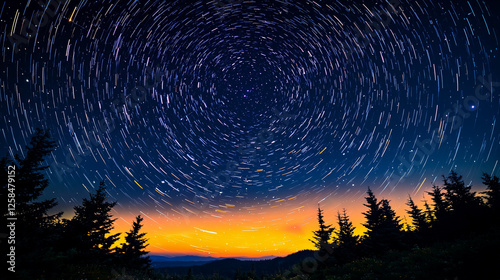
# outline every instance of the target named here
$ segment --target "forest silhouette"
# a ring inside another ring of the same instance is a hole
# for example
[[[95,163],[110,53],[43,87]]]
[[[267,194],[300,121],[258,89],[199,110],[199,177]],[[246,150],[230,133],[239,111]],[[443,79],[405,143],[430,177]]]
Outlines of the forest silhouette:
[[[49,183],[43,172],[49,167],[43,165],[44,159],[57,147],[48,132],[38,129],[31,138],[24,157],[16,154],[13,160],[5,157],[0,160],[2,171],[2,201],[7,201],[10,186],[14,186],[15,209],[13,214],[7,207],[3,207],[3,225],[8,224],[8,217],[15,216],[15,245],[1,240],[2,252],[10,252],[11,245],[15,247],[15,266],[13,270],[2,274],[11,279],[111,279],[124,269],[131,275],[146,276],[152,272],[149,259],[146,255],[147,240],[141,230],[143,218],[137,216],[130,231],[125,234],[125,243],[116,244],[120,234],[112,234],[114,220],[110,212],[117,203],[108,201],[104,180],[101,182],[95,192],[90,194],[90,198],[84,198],[81,204],[74,207],[74,216],[70,219],[62,219],[63,213],[48,214],[57,204],[55,199],[40,200],[44,190],[48,187]],[[15,166],[13,180],[8,180],[8,166]],[[4,264],[8,264],[9,258],[3,253]]]
[[[367,230],[363,236],[354,235],[354,228],[344,209],[342,214],[337,213],[337,228],[325,224],[323,210],[318,207],[318,219],[319,229],[314,232],[313,242],[318,250],[316,261],[302,263],[302,269],[296,269],[292,276],[303,276],[308,267],[317,267],[308,273],[308,278],[315,279],[500,279],[500,271],[494,266],[500,262],[498,251],[500,247],[500,183],[498,177],[483,173],[482,180],[487,190],[478,194],[472,190],[454,170],[447,176],[443,176],[443,187],[435,186],[428,192],[431,202],[424,201],[424,209],[419,208],[410,196],[405,204],[410,208],[406,212],[412,221],[405,225],[391,207],[389,199],[378,200],[369,187],[367,191],[363,225]]]
[[[46,131],[37,129],[23,156],[5,157],[0,160],[2,171],[2,201],[15,198],[15,212],[4,206],[2,219],[5,226],[9,223],[9,217],[15,216],[15,272],[3,273],[10,279],[226,279],[231,271],[230,279],[500,279],[500,274],[496,266],[500,260],[500,182],[498,177],[484,173],[482,179],[486,191],[477,193],[454,171],[443,177],[443,186],[435,186],[427,194],[431,201],[424,201],[421,209],[409,195],[406,212],[410,221],[405,223],[391,207],[389,200],[377,198],[369,187],[366,193],[364,219],[365,232],[361,237],[355,234],[355,228],[349,217],[346,209],[336,212],[336,225],[325,224],[325,211],[318,206],[318,229],[313,233],[311,241],[318,250],[297,252],[285,258],[251,263],[251,269],[241,270],[248,266],[237,260],[224,260],[211,263],[199,268],[193,267],[181,275],[170,269],[153,270],[147,250],[148,240],[142,229],[143,218],[139,215],[125,234],[124,243],[118,244],[120,233],[113,233],[115,219],[110,212],[117,202],[109,201],[104,181],[78,205],[74,207],[74,216],[70,219],[62,219],[63,213],[51,213],[57,204],[55,198],[42,200],[41,196],[50,183],[44,174],[48,167],[43,165],[45,159],[57,146]],[[8,253],[11,247],[6,238],[2,238],[1,246],[4,264],[10,264]],[[9,178],[10,166],[15,166],[15,181]],[[10,182],[15,183],[15,197],[11,193]],[[201,270],[205,268],[213,273],[209,276]],[[287,267],[282,267],[283,263],[292,263]],[[280,266],[274,269],[269,266]]]

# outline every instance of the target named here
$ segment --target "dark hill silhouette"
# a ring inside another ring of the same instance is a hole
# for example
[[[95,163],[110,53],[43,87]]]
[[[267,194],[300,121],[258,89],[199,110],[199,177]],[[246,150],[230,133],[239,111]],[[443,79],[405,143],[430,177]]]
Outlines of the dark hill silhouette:
[[[151,255],[149,256],[152,261],[152,268],[177,267],[185,267],[198,266],[209,263],[215,261],[226,259],[221,257],[217,258],[213,257],[201,256],[190,255],[182,256],[167,256]],[[239,257],[232,257],[235,259],[242,261],[251,261],[270,260],[276,258],[276,256],[266,256],[257,258]]]
[[[206,263],[218,260],[225,259],[223,258],[219,258],[203,256],[190,255],[176,256],[151,255],[149,255],[150,259],[155,263],[172,262],[206,262]]]
[[[284,271],[291,268],[293,265],[301,263],[305,259],[309,257],[314,257],[314,251],[310,250],[304,250],[289,255],[285,257],[278,257],[270,260],[250,261],[243,261],[232,258],[229,258],[215,261],[198,266],[171,267],[157,268],[156,271],[166,273],[170,275],[186,275],[189,269],[191,269],[193,275],[213,275],[215,272],[221,276],[232,277],[239,271],[242,273],[246,273],[255,270],[257,275],[269,275]]]
[[[171,261],[157,262],[153,262],[152,265],[153,268],[157,268],[184,267],[200,266],[208,263],[215,262],[213,261],[214,260],[210,261],[206,260],[208,261]]]

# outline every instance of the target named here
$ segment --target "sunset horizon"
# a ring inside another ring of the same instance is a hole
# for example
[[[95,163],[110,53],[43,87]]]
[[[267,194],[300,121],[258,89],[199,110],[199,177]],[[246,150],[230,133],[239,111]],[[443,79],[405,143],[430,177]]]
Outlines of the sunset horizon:
[[[317,194],[316,198],[300,199],[300,197],[292,197],[283,201],[277,199],[257,208],[247,208],[239,209],[236,205],[226,206],[225,212],[215,211],[203,211],[203,216],[197,216],[186,214],[182,215],[178,214],[168,217],[156,211],[153,213],[147,212],[143,209],[129,210],[129,215],[119,214],[117,209],[113,211],[116,219],[114,233],[122,233],[121,238],[116,244],[123,242],[123,235],[131,227],[131,222],[137,215],[141,215],[145,218],[144,227],[148,240],[148,250],[150,255],[174,257],[179,256],[193,256],[223,258],[247,258],[284,257],[302,250],[315,250],[314,244],[310,240],[317,227],[317,215],[318,205],[325,211],[326,223],[335,226],[337,222],[337,211],[342,212],[345,208],[355,227],[355,234],[362,237],[365,233],[364,220],[366,188],[359,186],[355,191],[337,192],[335,197]],[[407,223],[407,198],[412,197],[419,207],[423,207],[424,200],[430,202],[430,197],[425,193],[431,191],[432,185],[417,184],[412,194],[396,190],[385,195],[382,189],[372,189],[378,197],[388,199],[398,215]],[[64,212],[63,218],[69,219],[73,218],[73,208],[59,210]],[[477,184],[473,184],[473,190],[478,193],[484,191],[484,187],[478,179]],[[440,184],[441,176],[437,176],[436,185]],[[119,202],[115,208],[120,208]],[[240,242],[247,242],[243,246]],[[294,247],[287,247],[290,243]],[[283,211],[287,214],[284,218]]]

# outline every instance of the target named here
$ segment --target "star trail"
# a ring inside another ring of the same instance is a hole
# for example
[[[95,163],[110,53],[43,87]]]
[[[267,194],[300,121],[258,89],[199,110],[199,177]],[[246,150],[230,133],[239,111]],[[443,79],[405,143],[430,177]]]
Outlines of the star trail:
[[[47,195],[58,199],[60,209],[68,212],[105,179],[110,197],[118,202],[114,215],[124,221],[140,211],[145,218],[154,252],[193,252],[229,255],[239,252],[252,256],[282,254],[307,247],[308,223],[314,225],[314,208],[320,203],[337,210],[339,205],[355,212],[368,186],[384,196],[420,196],[452,169],[464,175],[465,182],[478,186],[481,172],[499,175],[500,143],[499,131],[500,93],[498,34],[500,23],[493,1],[430,1],[426,0],[348,1],[109,1],[4,1],[0,9],[1,49],[0,90],[2,154],[22,154],[35,128],[47,128],[59,146],[47,160],[50,185]],[[229,252],[230,242],[242,244],[241,238],[249,235],[248,244]],[[306,241],[289,246],[299,236]]]

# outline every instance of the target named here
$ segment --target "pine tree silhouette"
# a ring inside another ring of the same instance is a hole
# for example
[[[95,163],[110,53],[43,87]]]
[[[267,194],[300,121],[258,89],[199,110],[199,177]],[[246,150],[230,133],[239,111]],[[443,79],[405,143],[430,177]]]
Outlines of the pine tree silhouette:
[[[56,147],[55,141],[51,140],[49,133],[41,129],[36,129],[35,133],[32,137],[30,143],[26,148],[26,155],[23,159],[18,153],[14,157],[14,161],[4,158],[2,161],[2,173],[6,179],[1,182],[3,196],[7,191],[7,165],[15,165],[15,192],[16,208],[15,214],[19,222],[30,226],[43,227],[53,224],[63,213],[59,213],[52,215],[48,215],[48,211],[57,205],[55,198],[41,201],[36,201],[48,186],[49,182],[45,176],[44,171],[50,166],[42,165],[45,159]],[[6,211],[6,207],[2,210]]]
[[[429,227],[429,226],[425,212],[420,209],[414,202],[410,196],[406,204],[410,207],[410,210],[405,211],[410,215],[412,219],[412,223],[415,228],[415,231],[419,232],[426,231]]]
[[[433,190],[431,192],[427,192],[431,197],[431,199],[433,203],[433,212],[436,222],[443,220],[447,215],[449,209],[449,205],[447,201],[445,201],[444,196],[443,192],[442,194],[442,189],[438,186],[433,186]]]
[[[482,193],[486,195],[487,204],[492,210],[494,214],[500,214],[500,182],[499,177],[495,176],[491,177],[492,176],[486,173],[483,173],[482,180],[483,178],[483,183],[487,188],[488,189]]]
[[[352,260],[356,257],[357,253],[357,247],[359,240],[359,236],[355,235],[354,232],[355,228],[349,218],[345,209],[344,208],[342,214],[337,211],[338,230],[334,233],[336,233],[335,242],[334,242],[336,246],[334,250],[335,259],[336,259],[338,263],[346,263]]]
[[[336,240],[338,247],[350,248],[354,248],[357,244],[359,240],[359,236],[355,235],[354,232],[355,228],[349,218],[347,214],[346,209],[343,209],[342,215],[340,212],[337,212],[338,226],[339,228],[335,235],[337,235]]]
[[[363,224],[367,229],[363,242],[365,249],[368,253],[380,253],[390,249],[401,248],[403,244],[402,240],[403,238],[401,230],[402,226],[399,218],[389,205],[389,200],[383,199],[379,202],[373,193],[370,188],[368,188],[366,200],[368,202],[364,206],[368,207],[368,211],[363,213],[366,218],[366,222]]]
[[[116,204],[116,202],[108,202],[105,187],[104,181],[102,181],[94,194],[90,193],[90,199],[84,198],[81,206],[74,206],[75,216],[68,223],[68,234],[72,244],[76,250],[76,262],[84,264],[105,264],[112,263],[114,250],[111,249],[112,245],[117,241],[120,234],[109,234],[113,229],[113,224],[116,219],[112,219],[111,210]]]
[[[381,201],[382,205],[381,209],[383,214],[383,219],[382,223],[380,227],[381,234],[388,247],[392,249],[394,248],[399,249],[403,247],[403,237],[402,230],[403,226],[401,223],[400,219],[396,214],[389,204],[389,200],[383,199]]]
[[[451,171],[448,177],[443,176],[444,185],[443,189],[445,190],[444,196],[450,207],[452,211],[468,211],[465,209],[469,208],[479,206],[481,202],[476,195],[476,193],[471,191],[471,186],[465,186],[461,176],[458,175],[455,171]]]
[[[432,224],[433,234],[439,239],[452,237],[465,234],[473,229],[475,230],[485,226],[485,215],[487,211],[486,207],[480,197],[476,196],[476,193],[471,190],[471,186],[466,186],[461,177],[455,171],[451,171],[448,176],[443,176],[444,187],[433,186],[433,191],[427,193],[431,196],[433,202],[435,219]]]
[[[366,234],[369,236],[375,230],[379,227],[382,222],[383,214],[380,208],[380,203],[369,187],[367,191],[368,196],[365,198],[367,203],[362,205],[367,206],[369,210],[363,213],[366,219],[366,223],[362,224],[367,228]]]
[[[24,153],[24,157],[18,154],[12,159],[5,157],[0,161],[2,174],[1,187],[2,201],[7,202],[9,190],[9,182],[14,188],[15,209],[9,212],[7,207],[3,207],[2,217],[5,226],[7,222],[6,218],[13,216],[17,219],[15,223],[16,229],[16,256],[17,276],[21,279],[34,279],[43,274],[48,275],[51,269],[57,267],[56,263],[49,265],[57,256],[53,249],[57,239],[56,224],[63,213],[48,214],[57,204],[55,198],[51,199],[39,200],[49,184],[44,172],[50,167],[43,164],[45,159],[57,146],[47,131],[37,128]],[[11,178],[7,175],[9,170],[14,174]],[[2,243],[2,250],[7,243]],[[8,166],[14,166],[9,169]]]
[[[121,264],[130,269],[141,270],[145,270],[149,269],[151,265],[151,261],[146,252],[145,249],[148,245],[145,237],[146,233],[141,233],[142,224],[143,218],[139,215],[133,223],[132,229],[126,233],[125,239],[125,243],[122,243],[120,248],[116,250],[118,254],[121,261]]]
[[[331,225],[326,225],[324,220],[323,211],[319,206],[318,209],[318,216],[319,230],[313,232],[314,234],[313,238],[314,239],[310,240],[315,246],[319,250],[325,252],[329,252],[331,249],[330,238],[331,240],[331,235],[334,229],[333,229]]]

